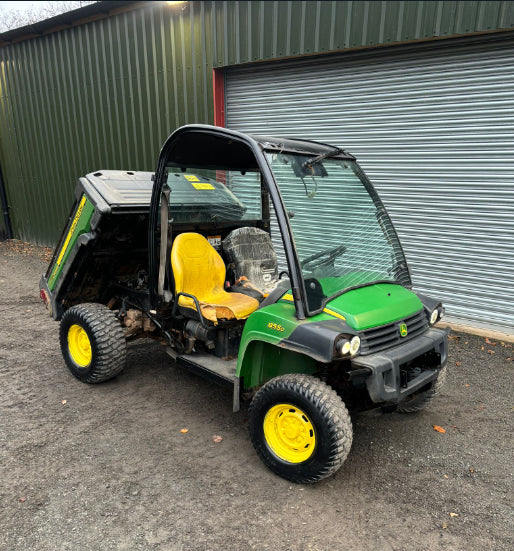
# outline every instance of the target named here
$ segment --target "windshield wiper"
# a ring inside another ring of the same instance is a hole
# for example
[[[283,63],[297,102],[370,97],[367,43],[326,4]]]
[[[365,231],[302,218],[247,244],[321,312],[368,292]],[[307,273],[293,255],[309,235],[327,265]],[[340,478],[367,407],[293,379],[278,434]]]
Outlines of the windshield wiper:
[[[344,150],[340,148],[335,148],[327,152],[319,155],[315,157],[309,159],[303,163],[303,167],[306,168],[311,168],[313,164],[315,164],[323,160],[328,157],[344,153]]]

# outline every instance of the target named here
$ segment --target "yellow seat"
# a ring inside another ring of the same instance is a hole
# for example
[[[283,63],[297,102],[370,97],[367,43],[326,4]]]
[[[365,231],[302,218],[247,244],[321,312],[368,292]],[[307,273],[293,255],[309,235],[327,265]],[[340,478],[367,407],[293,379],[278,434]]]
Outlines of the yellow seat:
[[[174,241],[171,254],[171,261],[175,284],[176,295],[181,292],[195,296],[199,303],[202,316],[217,325],[219,319],[245,319],[258,308],[259,302],[254,298],[238,293],[229,293],[224,290],[226,272],[224,263],[221,257],[203,235],[193,233],[178,234]],[[196,310],[195,300],[181,295],[178,305]]]

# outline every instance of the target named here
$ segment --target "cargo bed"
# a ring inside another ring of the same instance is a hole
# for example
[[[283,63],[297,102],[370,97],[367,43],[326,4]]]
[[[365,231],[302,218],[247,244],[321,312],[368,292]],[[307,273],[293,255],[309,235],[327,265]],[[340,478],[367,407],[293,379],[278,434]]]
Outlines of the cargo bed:
[[[107,288],[115,281],[137,276],[138,272],[147,269],[147,248],[148,215],[153,183],[152,172],[114,171],[106,170],[88,174],[77,182],[74,205],[51,262],[40,283],[41,292],[45,297],[53,318],[59,320],[66,306],[80,301],[103,302]]]

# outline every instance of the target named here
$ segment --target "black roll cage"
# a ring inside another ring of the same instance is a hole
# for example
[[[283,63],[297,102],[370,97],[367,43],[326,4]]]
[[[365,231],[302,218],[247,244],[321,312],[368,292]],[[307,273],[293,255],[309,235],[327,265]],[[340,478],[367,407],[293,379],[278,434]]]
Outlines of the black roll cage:
[[[188,133],[206,134],[239,142],[247,146],[253,154],[262,175],[262,183],[272,199],[285,250],[297,318],[305,319],[308,308],[307,298],[300,264],[289,221],[278,186],[264,154],[265,144],[261,144],[249,135],[219,127],[214,127],[206,125],[186,125],[173,132],[165,142],[160,153],[154,178],[149,216],[148,233],[149,282],[150,304],[155,308],[160,300],[157,292],[158,266],[156,239],[157,241],[156,231],[158,218],[159,200],[163,186],[167,183],[167,173],[166,168],[170,160],[170,153],[177,140]]]
[[[159,157],[153,185],[148,228],[149,286],[150,303],[154,309],[158,306],[159,298],[157,289],[158,267],[156,252],[156,231],[158,216],[159,198],[168,178],[166,168],[170,161],[170,152],[178,139],[188,134],[195,134],[228,139],[232,143],[244,144],[253,155],[252,161],[256,161],[261,174],[261,189],[267,191],[273,203],[285,250],[297,319],[303,319],[321,312],[324,306],[312,312],[309,308],[303,275],[286,209],[277,183],[264,152],[275,153],[285,152],[334,158],[355,161],[355,157],[342,149],[335,150],[334,146],[310,140],[286,138],[282,139],[260,136],[253,136],[225,128],[206,125],[187,125],[178,129],[170,135],[162,147]],[[356,163],[362,181],[375,204],[382,214],[389,217],[385,208],[373,185],[362,170],[360,166]],[[405,256],[395,228],[391,225],[404,260]],[[242,165],[229,167],[236,170],[245,170],[250,167],[243,163]],[[223,169],[212,160],[213,167],[203,163],[204,168]],[[263,215],[269,215],[269,203],[263,211]],[[407,281],[401,284],[411,287],[410,274]],[[202,156],[202,150],[197,154]]]

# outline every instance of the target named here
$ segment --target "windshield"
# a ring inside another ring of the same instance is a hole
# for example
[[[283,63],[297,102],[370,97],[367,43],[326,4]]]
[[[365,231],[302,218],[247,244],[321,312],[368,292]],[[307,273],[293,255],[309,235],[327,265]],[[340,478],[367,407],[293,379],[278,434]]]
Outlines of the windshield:
[[[314,156],[285,153],[267,153],[267,158],[279,187],[290,221],[305,284],[310,312],[316,311],[332,298],[349,288],[381,281],[389,281],[407,285],[411,283],[404,255],[391,221],[376,193],[355,161],[326,158],[313,162]]]

